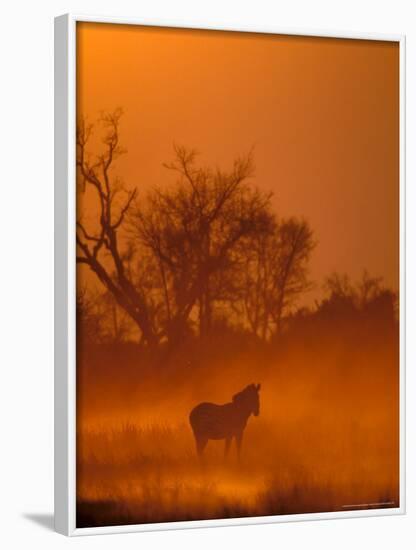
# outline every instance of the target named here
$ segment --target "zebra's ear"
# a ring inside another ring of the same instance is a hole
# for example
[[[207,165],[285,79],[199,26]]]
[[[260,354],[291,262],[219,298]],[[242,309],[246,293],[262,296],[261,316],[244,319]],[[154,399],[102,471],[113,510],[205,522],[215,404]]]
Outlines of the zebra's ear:
[[[261,388],[261,384],[260,383],[256,385],[256,389],[258,393],[259,392]]]

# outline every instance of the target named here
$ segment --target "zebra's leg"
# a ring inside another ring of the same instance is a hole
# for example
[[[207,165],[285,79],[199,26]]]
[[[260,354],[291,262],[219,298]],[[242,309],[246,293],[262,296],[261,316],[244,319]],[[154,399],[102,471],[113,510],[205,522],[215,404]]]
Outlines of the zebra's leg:
[[[243,431],[242,431],[236,435],[236,439],[237,455],[239,460],[241,460],[241,452],[243,435]]]
[[[196,437],[196,447],[199,458],[202,458],[203,454],[203,452],[208,442],[208,439],[199,437]]]
[[[224,458],[227,458],[229,452],[231,441],[232,440],[231,437],[229,437],[225,439],[224,454]]]

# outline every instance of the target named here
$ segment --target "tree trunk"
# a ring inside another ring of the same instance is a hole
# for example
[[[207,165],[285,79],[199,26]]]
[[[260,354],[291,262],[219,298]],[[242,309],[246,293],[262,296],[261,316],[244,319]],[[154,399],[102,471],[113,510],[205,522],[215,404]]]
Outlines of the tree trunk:
[[[98,261],[91,257],[88,263],[89,266],[96,274],[105,287],[110,291],[118,303],[137,325],[141,332],[144,340],[151,347],[156,347],[158,343],[158,339],[152,328],[145,308],[137,293],[132,291],[128,286],[127,281],[122,281],[117,285]]]

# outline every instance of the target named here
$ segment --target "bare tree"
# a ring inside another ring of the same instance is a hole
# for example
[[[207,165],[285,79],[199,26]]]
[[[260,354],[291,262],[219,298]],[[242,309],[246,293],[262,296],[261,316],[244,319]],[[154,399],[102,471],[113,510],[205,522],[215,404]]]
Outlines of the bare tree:
[[[244,271],[243,294],[244,309],[252,332],[265,340],[272,333],[281,331],[283,318],[291,309],[302,294],[310,288],[311,284],[308,278],[308,265],[311,253],[315,245],[312,232],[306,221],[290,218],[279,223],[275,220],[269,232],[254,237],[246,249],[246,263]]]
[[[125,221],[126,216],[136,196],[136,189],[127,190],[119,179],[113,175],[112,168],[118,157],[125,152],[119,144],[119,125],[122,111],[117,109],[114,113],[103,115],[99,122],[104,130],[102,141],[102,153],[92,156],[87,149],[94,127],[82,120],[78,123],[76,139],[77,149],[77,181],[80,192],[89,188],[95,192],[98,208],[97,220],[93,230],[88,229],[84,223],[82,215],[78,215],[76,240],[77,248],[77,263],[86,265],[93,271],[104,286],[114,297],[117,302],[129,315],[140,329],[144,339],[149,345],[156,345],[157,338],[143,293],[133,284],[126,271],[126,258],[121,250],[119,232]]]
[[[196,162],[197,152],[181,147],[175,147],[175,160],[165,166],[179,176],[174,187],[153,190],[148,196],[146,206],[136,209],[132,225],[133,237],[138,238],[152,252],[159,270],[159,274],[166,310],[166,337],[175,339],[185,330],[192,311],[197,309],[199,330],[202,335],[210,330],[212,310],[218,288],[215,282],[215,275],[230,268],[234,261],[239,243],[246,237],[259,231],[268,223],[270,196],[255,189],[248,182],[254,170],[251,154],[235,160],[231,170],[226,171],[197,166]]]
[[[278,265],[274,275],[275,285],[277,292],[277,300],[271,309],[271,314],[276,327],[277,333],[281,331],[282,320],[286,311],[295,304],[300,295],[311,288],[311,283],[308,278],[308,266],[310,255],[316,244],[313,238],[313,234],[307,222],[303,220],[300,221],[295,218],[291,218],[282,222],[279,227],[278,249],[279,247]]]
[[[312,233],[306,223],[290,219],[277,224],[271,210],[270,201],[271,195],[260,191],[249,182],[254,170],[252,154],[237,158],[229,170],[213,169],[197,164],[197,153],[184,147],[175,147],[174,161],[164,166],[178,176],[174,185],[152,189],[139,206],[136,200],[136,189],[127,189],[114,174],[114,163],[124,151],[119,144],[119,125],[122,112],[118,110],[102,116],[98,125],[104,130],[101,153],[92,156],[88,148],[94,127],[81,120],[77,129],[77,180],[80,192],[94,193],[96,199],[95,220],[90,228],[80,212],[77,221],[77,262],[90,268],[119,307],[123,309],[139,329],[145,343],[153,347],[163,340],[175,343],[197,323],[201,335],[210,333],[215,307],[225,303],[235,311],[243,298],[247,317],[253,331],[266,338],[273,324],[279,331],[284,314],[308,286],[307,263],[313,246]],[[125,326],[121,332],[117,310],[112,304],[113,327],[118,336],[125,333]],[[245,276],[245,285],[240,285],[241,273]]]

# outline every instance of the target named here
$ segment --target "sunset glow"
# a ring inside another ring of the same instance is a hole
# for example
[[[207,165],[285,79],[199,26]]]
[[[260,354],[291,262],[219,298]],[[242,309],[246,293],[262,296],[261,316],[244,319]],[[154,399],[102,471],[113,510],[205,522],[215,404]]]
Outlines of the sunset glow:
[[[391,42],[86,23],[77,25],[77,526],[90,526],[335,511],[399,506],[399,44]],[[201,422],[201,437],[239,429],[237,415],[248,413],[239,460],[236,435],[224,460],[224,439],[209,439],[199,459],[197,435],[190,427],[189,412],[202,401],[227,407],[210,408]],[[255,417],[254,388],[259,396],[260,414]]]

